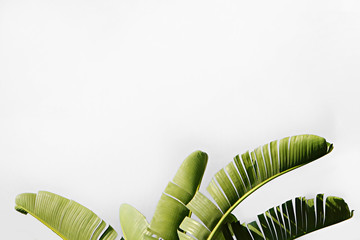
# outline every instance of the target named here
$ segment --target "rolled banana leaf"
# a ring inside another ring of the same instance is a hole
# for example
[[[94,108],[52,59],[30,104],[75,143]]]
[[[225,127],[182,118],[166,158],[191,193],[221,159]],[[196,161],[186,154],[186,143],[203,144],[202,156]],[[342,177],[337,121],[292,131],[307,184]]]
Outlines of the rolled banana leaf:
[[[199,151],[195,151],[186,158],[181,165],[172,181],[169,182],[157,205],[155,212],[150,224],[148,224],[144,216],[134,208],[127,204],[123,204],[120,209],[120,220],[125,240],[147,240],[156,239],[177,240],[178,236],[177,231],[180,224],[183,219],[191,214],[186,205],[198,190],[207,164],[208,157],[206,153]]]
[[[167,186],[158,203],[153,217],[150,223],[149,229],[152,234],[167,240],[177,240],[178,238],[177,230],[182,221],[185,217],[190,215],[190,212],[186,205],[193,197],[198,190],[207,164],[208,157],[206,153],[199,151],[195,151],[186,158],[180,167],[172,181]]]

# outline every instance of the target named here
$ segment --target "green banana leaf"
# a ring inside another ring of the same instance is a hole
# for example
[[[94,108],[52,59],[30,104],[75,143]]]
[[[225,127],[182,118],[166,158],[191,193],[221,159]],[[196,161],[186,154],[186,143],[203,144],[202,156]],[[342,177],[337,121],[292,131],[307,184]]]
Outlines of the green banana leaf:
[[[235,239],[248,240],[256,239],[263,240],[291,240],[312,232],[340,222],[348,219],[353,216],[353,211],[350,212],[349,207],[343,199],[331,196],[327,197],[324,205],[324,194],[318,194],[315,199],[305,199],[305,197],[297,197],[294,201],[290,200],[276,207],[271,208],[262,214],[258,215],[258,220],[260,227],[256,221],[254,221],[249,224],[241,224],[237,221],[230,224],[224,225],[222,230],[226,240],[231,240]]]
[[[177,231],[180,224],[183,219],[191,214],[186,205],[198,190],[207,164],[208,157],[206,153],[199,151],[195,151],[185,159],[171,182],[169,182],[157,205],[155,212],[150,224],[148,224],[144,216],[134,208],[127,204],[120,206],[120,220],[125,240],[159,239],[160,237],[167,240],[174,240],[178,239]]]
[[[311,162],[316,159],[323,156],[331,151],[333,146],[321,137],[313,135],[298,135],[271,142],[254,150],[235,157],[233,162],[231,162],[217,173],[208,186],[207,190],[215,201],[215,204],[199,191],[195,195],[186,207],[195,214],[201,221],[184,219],[184,222],[180,226],[179,235],[180,239],[189,239],[183,235],[191,235],[198,239],[218,239],[217,235],[228,216],[235,208],[240,203],[251,194],[263,185],[275,178],[279,176]],[[180,234],[180,232],[186,233],[188,234]]]
[[[128,204],[122,204],[120,207],[120,218],[121,226],[124,236],[125,239],[143,239],[149,225],[144,216],[138,211],[135,208]]]
[[[62,238],[66,240],[93,240],[97,239],[106,240],[114,240],[117,236],[117,234],[111,226],[107,224],[94,213],[88,209],[76,202],[46,191],[39,191],[38,194],[32,193],[26,193],[20,194],[16,197],[15,204],[16,204],[15,209],[24,214],[28,213],[33,216],[48,227]]]

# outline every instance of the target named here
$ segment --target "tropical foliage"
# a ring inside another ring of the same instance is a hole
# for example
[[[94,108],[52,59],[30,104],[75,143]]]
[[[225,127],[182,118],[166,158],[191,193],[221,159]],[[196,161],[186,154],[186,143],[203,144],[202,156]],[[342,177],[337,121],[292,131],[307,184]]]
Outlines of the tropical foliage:
[[[47,226],[56,233],[63,239],[89,239],[87,240],[104,239],[111,240],[116,239],[117,234],[112,227],[108,225],[91,211],[76,202],[52,193],[41,191],[38,194],[28,193],[21,194],[17,196],[15,209],[20,212],[25,214],[29,213]]]
[[[182,164],[173,179],[168,184],[158,203],[153,217],[149,224],[143,215],[130,205],[124,203],[120,208],[120,221],[125,240],[161,239],[170,240],[196,240],[261,239],[277,239],[281,240],[294,239],[311,232],[351,218],[353,213],[343,199],[336,197],[328,197],[324,199],[324,194],[318,194],[315,199],[307,199],[300,197],[290,200],[259,215],[257,220],[250,223],[240,223],[232,213],[235,208],[252,193],[271,180],[279,176],[311,162],[331,152],[333,145],[327,142],[324,138],[313,135],[298,135],[274,141],[237,156],[215,175],[206,189],[214,201],[208,198],[198,190],[209,158],[205,152],[197,151],[189,155]],[[47,226],[65,240],[116,239],[117,234],[112,227],[108,225],[90,210],[75,202],[52,193],[42,191],[37,194],[31,193],[19,194],[16,199],[16,210],[25,214],[29,213]],[[196,219],[191,217],[192,213],[196,215]]]

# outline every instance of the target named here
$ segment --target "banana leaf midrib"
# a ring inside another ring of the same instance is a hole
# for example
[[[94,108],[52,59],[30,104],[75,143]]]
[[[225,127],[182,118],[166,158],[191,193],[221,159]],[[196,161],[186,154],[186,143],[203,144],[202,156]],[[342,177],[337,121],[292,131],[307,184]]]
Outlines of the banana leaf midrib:
[[[252,188],[242,196],[224,213],[211,232],[207,239],[207,240],[211,240],[214,236],[217,231],[219,231],[222,224],[230,213],[244,200],[254,192],[265,184],[278,177],[293,170],[303,166],[312,162],[314,161],[309,161],[311,162],[306,162],[280,172],[264,180],[260,183],[254,187]],[[325,154],[320,157],[322,157],[330,153],[333,149],[333,144],[328,142],[326,142],[326,152]]]
[[[46,222],[37,216],[36,214],[21,206],[21,209],[25,211],[32,216],[42,223],[50,229],[55,233],[61,237],[61,238],[65,240],[70,240],[64,236],[58,231],[51,226]]]
[[[305,163],[300,165],[299,165],[276,174],[260,183],[250,190],[240,198],[236,201],[236,203],[231,206],[223,215],[214,228],[211,232],[207,239],[207,240],[211,240],[219,229],[221,225],[229,214],[243,201],[254,192],[261,187],[272,180],[286,173],[303,166],[309,163]]]

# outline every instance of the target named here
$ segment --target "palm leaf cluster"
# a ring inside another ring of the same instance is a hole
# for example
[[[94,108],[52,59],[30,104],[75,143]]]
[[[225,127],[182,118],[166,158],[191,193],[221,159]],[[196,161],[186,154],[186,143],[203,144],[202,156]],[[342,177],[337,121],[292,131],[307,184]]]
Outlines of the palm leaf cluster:
[[[311,162],[329,153],[334,147],[323,138],[313,135],[298,135],[274,141],[259,147],[252,151],[237,155],[234,159],[215,175],[206,189],[212,198],[211,200],[198,190],[208,161],[207,153],[197,151],[189,155],[182,164],[173,179],[168,184],[161,196],[150,224],[143,215],[129,204],[123,204],[120,208],[120,221],[125,240],[161,239],[168,240],[193,240],[264,239],[277,239],[281,240],[294,239],[308,233],[353,217],[345,200],[337,197],[328,197],[324,200],[324,194],[318,194],[315,199],[295,198],[269,210],[262,214],[258,215],[258,219],[250,223],[240,223],[232,213],[239,204],[251,194],[266,183],[279,176]],[[48,192],[39,192],[38,194],[28,193],[20,194],[16,199],[16,210],[23,213],[29,213],[38,219],[64,239],[72,240],[115,239],[117,235],[113,228],[107,224],[88,209],[73,201]],[[193,213],[197,218],[191,218]]]

